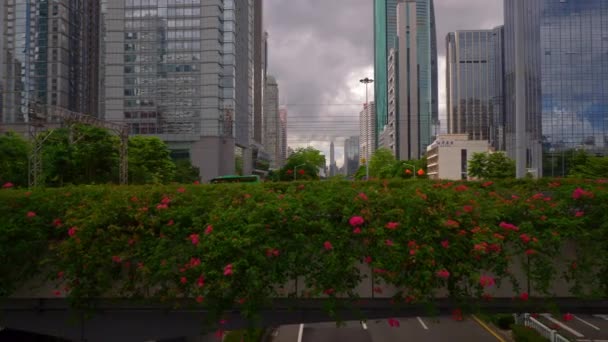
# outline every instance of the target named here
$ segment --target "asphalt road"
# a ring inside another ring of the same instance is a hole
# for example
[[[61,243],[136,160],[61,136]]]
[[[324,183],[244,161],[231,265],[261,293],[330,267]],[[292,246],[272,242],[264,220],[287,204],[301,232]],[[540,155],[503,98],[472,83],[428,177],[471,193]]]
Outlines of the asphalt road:
[[[541,314],[537,319],[548,327],[555,330],[563,336],[573,341],[588,342],[608,342],[608,315],[574,315],[572,320],[565,322],[562,317],[546,314]]]
[[[467,318],[463,321],[457,322],[450,317],[422,318],[399,318],[399,327],[390,327],[387,320],[377,320],[369,321],[364,324],[360,322],[346,322],[342,327],[336,327],[336,323],[328,323],[306,324],[302,326],[302,337],[301,342],[333,342],[337,341],[350,342],[388,342],[417,341],[421,342],[458,341],[481,342],[495,342],[499,340],[472,319]],[[273,342],[298,342],[300,326],[298,325],[280,327],[277,331]]]

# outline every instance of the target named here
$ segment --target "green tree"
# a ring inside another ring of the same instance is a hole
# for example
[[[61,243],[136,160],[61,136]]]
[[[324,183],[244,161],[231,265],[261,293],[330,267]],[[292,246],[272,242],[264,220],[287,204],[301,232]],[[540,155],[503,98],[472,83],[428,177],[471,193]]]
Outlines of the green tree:
[[[396,159],[390,150],[386,148],[380,148],[374,152],[369,163],[369,171],[370,177],[379,178],[391,178],[394,176],[394,172],[397,161]]]
[[[28,186],[28,157],[30,149],[29,143],[21,136],[13,132],[9,132],[6,134],[0,136],[0,186],[9,182],[17,186]]]
[[[422,158],[418,160],[397,161],[394,168],[393,173],[395,178],[407,178],[405,179],[414,178],[427,178],[427,162],[426,158]],[[425,174],[421,175],[419,174],[419,170],[423,170]]]
[[[289,181],[294,179],[294,171],[295,169],[297,179],[302,180],[306,179],[308,180],[315,179],[313,180],[319,179],[318,170],[326,166],[326,160],[324,155],[318,150],[312,147],[305,148],[299,148],[288,158],[284,167],[278,171],[280,180],[285,180]]]
[[[161,184],[168,183],[175,178],[176,166],[170,156],[170,151],[165,142],[156,137],[140,136],[136,136],[129,139],[129,182],[132,184]]]
[[[468,172],[469,176],[482,179],[499,179],[514,178],[516,173],[515,161],[507,157],[505,153],[501,152],[495,152],[491,153],[475,153],[469,163],[469,167]]]
[[[577,151],[573,156],[571,162],[571,166],[568,177],[577,178],[593,179],[602,178],[608,178],[608,157],[599,157],[590,155],[584,151]]]
[[[175,167],[176,165],[175,174],[173,181],[179,183],[183,184],[187,184],[192,183],[199,180],[200,176],[200,172],[199,168],[193,166],[189,160],[182,159],[175,161]]]

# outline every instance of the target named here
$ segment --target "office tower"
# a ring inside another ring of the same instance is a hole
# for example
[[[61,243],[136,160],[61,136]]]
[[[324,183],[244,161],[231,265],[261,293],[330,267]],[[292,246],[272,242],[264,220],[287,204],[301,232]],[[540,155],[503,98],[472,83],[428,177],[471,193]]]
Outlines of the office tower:
[[[500,124],[501,108],[500,103],[493,103],[500,97],[502,76],[498,80],[496,70],[502,70],[501,62],[502,48],[502,40],[497,30],[472,30],[452,32],[446,35],[446,83],[447,105],[447,124],[448,134],[467,134],[469,140],[488,140],[496,149],[500,148],[497,134],[500,128],[495,125]]]
[[[359,144],[360,158],[365,159],[367,163],[376,149],[375,133],[376,127],[376,119],[375,102],[370,103],[365,105],[363,109],[360,113],[360,139]]]
[[[279,110],[279,88],[276,79],[270,75],[267,78],[264,93],[264,117],[263,126],[264,130],[263,141],[265,152],[270,155],[270,167],[275,169],[280,167],[280,133]]]
[[[0,6],[0,26],[2,30],[0,38],[0,122],[6,125],[28,123],[28,110],[33,103],[56,106],[93,115],[97,115],[98,51],[99,3],[80,0],[33,1],[29,0],[4,0]]]
[[[379,144],[381,134],[384,145],[392,149],[399,159],[418,159],[424,154],[428,145],[432,142],[438,122],[438,95],[436,35],[433,0],[401,0],[392,2],[384,0],[375,0],[375,65],[377,133],[376,140]],[[390,131],[383,134],[385,126],[394,133],[392,139]],[[398,76],[390,81],[391,74]],[[389,97],[395,101],[390,102]]]
[[[253,140],[259,144],[262,142],[263,112],[263,94],[265,78],[265,74],[267,66],[265,62],[265,47],[266,41],[263,23],[263,0],[254,0],[255,11],[254,20],[254,36],[253,40],[254,46],[254,55],[253,59],[254,65],[254,119]]]
[[[286,108],[282,108],[279,110],[280,130],[280,138],[279,142],[280,144],[279,163],[280,167],[284,167],[287,156],[287,117],[288,113]]]
[[[344,166],[346,176],[350,176],[354,175],[357,171],[359,167],[359,136],[354,136],[345,140],[344,147]]]
[[[608,36],[608,4],[603,0],[574,1],[570,0],[505,0],[505,75],[506,149],[512,158],[516,153],[516,100],[516,44],[523,48],[524,78],[525,130],[526,166],[531,173],[538,176],[566,176],[569,170],[568,158],[576,150],[582,150],[593,154],[606,155],[608,143],[608,65],[606,40]],[[523,42],[516,42],[515,29],[518,20],[521,24],[526,38]]]
[[[337,175],[337,166],[335,158],[335,146],[334,141],[331,141],[330,146],[330,166],[329,171],[330,169],[329,176],[332,177]]]

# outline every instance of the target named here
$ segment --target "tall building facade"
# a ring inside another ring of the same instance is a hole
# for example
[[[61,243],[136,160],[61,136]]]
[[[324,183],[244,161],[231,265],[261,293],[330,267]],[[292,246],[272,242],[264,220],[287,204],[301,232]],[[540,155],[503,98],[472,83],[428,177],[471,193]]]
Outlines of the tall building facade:
[[[338,170],[336,161],[335,156],[335,146],[334,141],[331,141],[330,146],[330,156],[329,175],[331,177],[335,176],[338,174]]]
[[[280,145],[279,150],[279,161],[278,166],[283,167],[288,156],[287,151],[288,146],[287,145],[287,126],[288,112],[286,108],[281,108],[279,111],[280,133],[280,137],[279,142]]]
[[[495,30],[467,30],[448,33],[446,37],[446,83],[447,105],[447,124],[448,134],[467,134],[469,140],[487,140],[496,148],[500,147],[498,134],[501,114],[502,116],[501,104],[493,102],[501,98],[498,95],[502,90],[501,82],[503,77],[497,79],[496,70],[502,70],[501,60],[502,49],[496,47],[502,44],[499,33]]]
[[[266,54],[265,49],[266,41],[264,29],[263,12],[263,0],[254,0],[255,11],[254,20],[254,36],[253,40],[254,46],[254,54],[253,58],[254,68],[254,97],[253,140],[259,144],[261,144],[263,131],[262,132],[263,104],[263,93],[267,66],[265,56]]]
[[[376,115],[375,102],[370,103],[365,105],[363,109],[360,113],[360,137],[359,144],[360,158],[364,158],[368,163],[376,147],[376,126]]]
[[[608,3],[603,0],[576,1],[572,0],[529,0],[525,1],[505,0],[505,79],[506,147],[509,155],[515,156],[515,109],[516,103],[515,88],[516,66],[515,45],[520,44],[524,51],[525,81],[526,165],[530,171],[540,176],[564,176],[568,173],[567,156],[572,150],[584,150],[594,154],[606,155],[608,151],[608,59],[606,55],[608,51]],[[522,43],[515,40],[515,27],[517,18],[521,18],[525,39]]]
[[[264,130],[263,143],[265,151],[270,155],[270,168],[275,169],[280,167],[280,156],[281,152],[280,141],[279,99],[279,87],[277,81],[273,76],[269,75],[267,78],[264,93],[264,119],[263,124]]]
[[[356,173],[359,168],[359,149],[360,145],[358,136],[354,136],[345,140],[344,147],[344,162],[345,176],[352,176]]]
[[[97,116],[98,54],[99,3],[82,0],[58,0],[54,1],[42,0],[4,0],[0,6],[0,124],[17,124],[29,122],[28,110],[33,103],[52,105]]]

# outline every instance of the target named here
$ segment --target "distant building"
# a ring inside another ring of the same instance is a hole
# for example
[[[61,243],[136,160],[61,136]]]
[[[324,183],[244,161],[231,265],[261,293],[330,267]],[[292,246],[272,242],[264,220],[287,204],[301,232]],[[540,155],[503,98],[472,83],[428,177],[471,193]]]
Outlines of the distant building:
[[[280,168],[281,162],[280,130],[279,107],[279,88],[275,78],[272,76],[268,76],[267,79],[264,94],[264,130],[263,143],[265,151],[270,155],[270,168],[275,169]]]
[[[354,136],[345,140],[344,147],[344,166],[343,164],[344,171],[345,176],[351,176],[355,174],[359,168],[359,149],[360,145],[358,136]]]
[[[335,146],[334,141],[331,141],[330,148],[330,157],[329,176],[331,177],[335,176],[338,174],[338,170],[335,158]]]
[[[376,148],[375,132],[376,126],[376,121],[375,104],[372,102],[367,105],[364,105],[364,109],[360,113],[360,139],[359,143],[360,145],[359,149],[360,157],[366,159],[368,162]]]
[[[487,140],[469,140],[468,134],[457,134],[453,135],[439,135],[436,141],[427,148],[427,175],[432,179],[464,180],[469,179],[468,174],[469,161],[472,159],[474,153],[481,153],[488,152],[492,150]]]
[[[279,164],[278,162],[279,167],[283,167],[285,163],[287,156],[287,116],[288,114],[287,109],[283,108],[279,110],[280,131],[279,138]]]
[[[395,157],[399,158],[398,143],[398,120],[399,109],[398,105],[399,101],[399,84],[398,61],[398,53],[396,49],[392,48],[390,51],[388,59],[388,116],[387,123],[380,134],[379,138],[378,147],[389,149]]]

